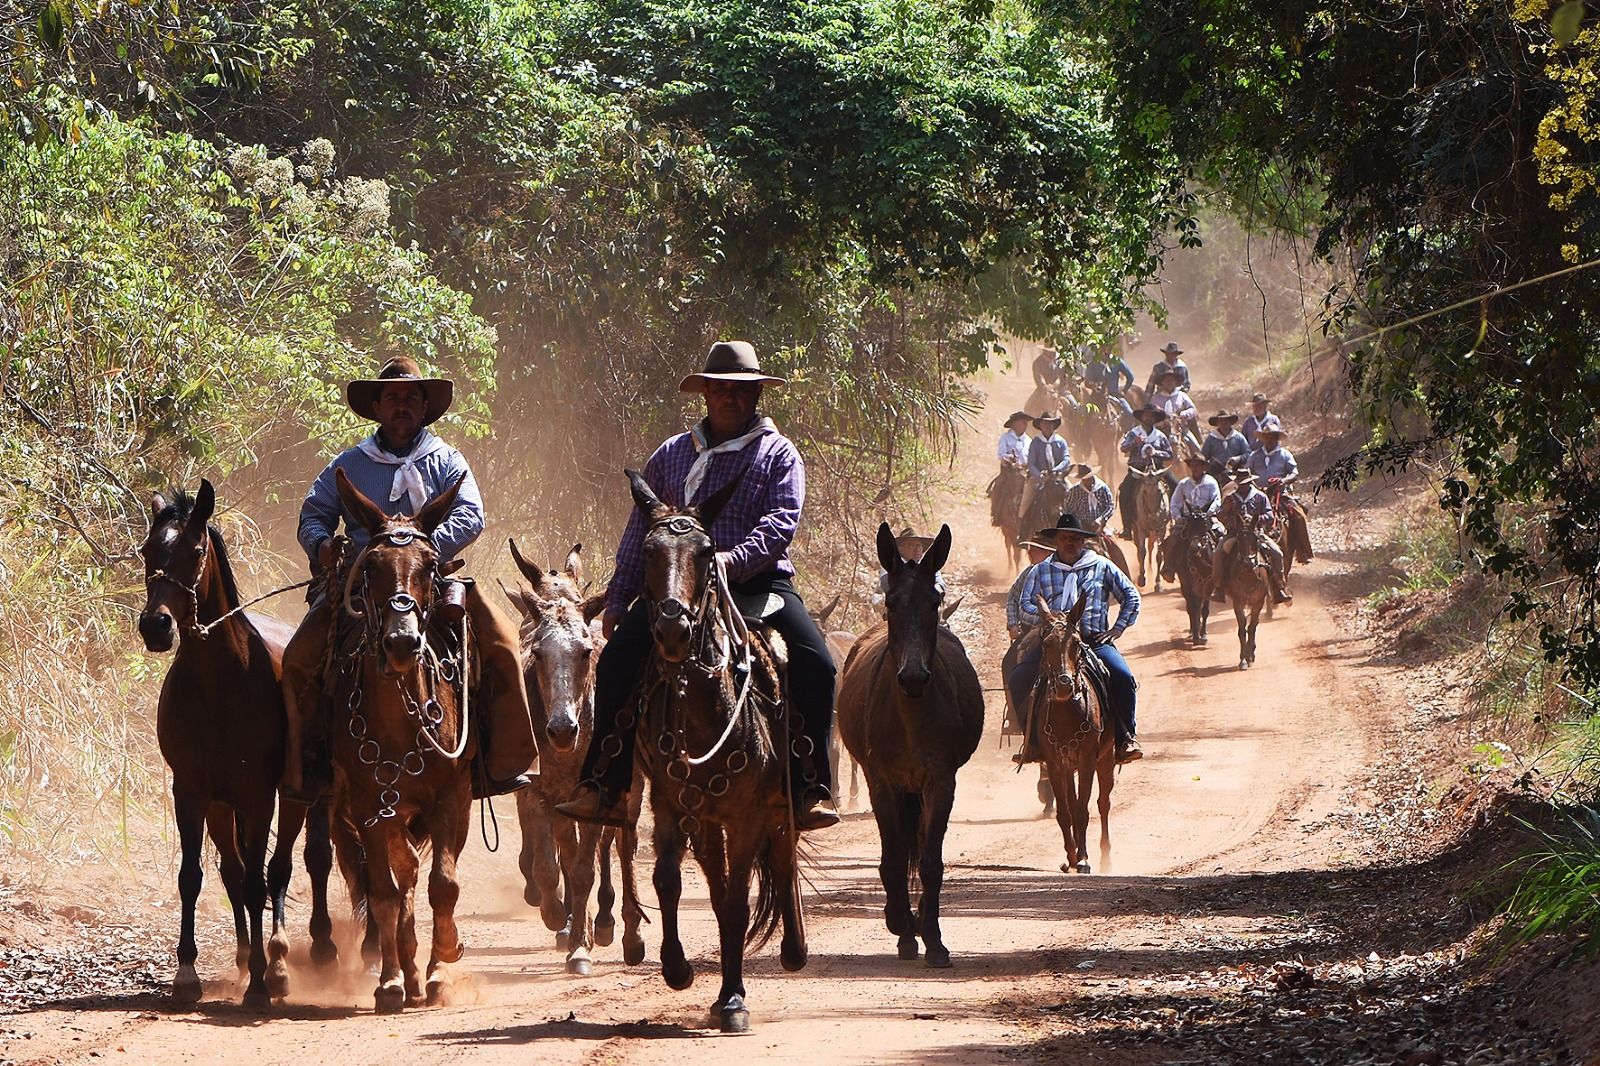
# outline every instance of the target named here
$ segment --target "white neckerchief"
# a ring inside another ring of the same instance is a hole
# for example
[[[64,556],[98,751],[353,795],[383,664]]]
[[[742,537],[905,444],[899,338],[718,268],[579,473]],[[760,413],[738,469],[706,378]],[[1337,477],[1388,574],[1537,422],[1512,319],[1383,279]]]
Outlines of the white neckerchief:
[[[442,440],[424,428],[409,454],[402,457],[391,454],[379,447],[377,434],[361,442],[357,448],[376,464],[397,466],[389,495],[391,503],[408,495],[414,516],[426,503],[429,497],[417,462],[448,447]]]
[[[776,432],[776,427],[770,418],[762,417],[754,428],[743,435],[710,447],[706,441],[703,424],[697,424],[691,432],[692,442],[698,454],[685,479],[683,501],[686,506],[690,505],[695,495],[707,476],[712,456],[741,451],[745,446],[768,432]]]

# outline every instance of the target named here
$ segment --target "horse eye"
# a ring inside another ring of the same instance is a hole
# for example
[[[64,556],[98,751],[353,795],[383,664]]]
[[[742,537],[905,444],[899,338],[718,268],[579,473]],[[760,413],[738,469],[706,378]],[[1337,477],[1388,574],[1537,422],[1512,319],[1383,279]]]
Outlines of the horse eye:
[[[587,661],[592,658],[593,652],[591,648],[584,648],[582,651],[582,658]]]

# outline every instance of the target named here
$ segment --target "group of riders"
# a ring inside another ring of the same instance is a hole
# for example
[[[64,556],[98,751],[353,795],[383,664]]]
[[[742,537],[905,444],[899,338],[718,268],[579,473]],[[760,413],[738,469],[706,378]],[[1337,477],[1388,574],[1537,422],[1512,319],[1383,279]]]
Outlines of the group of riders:
[[[1282,525],[1305,517],[1289,490],[1300,474],[1294,454],[1283,444],[1288,434],[1264,392],[1253,393],[1247,415],[1220,410],[1208,418],[1209,433],[1199,436],[1199,413],[1189,393],[1193,382],[1179,346],[1168,342],[1152,368],[1139,407],[1129,400],[1135,378],[1126,361],[1116,352],[1085,350],[1075,396],[1067,392],[1073,374],[1054,348],[1043,348],[1033,367],[1035,383],[1058,400],[1117,412],[1128,425],[1118,446],[1129,467],[1116,492],[1115,509],[1122,515],[1121,537],[1132,540],[1140,480],[1154,477],[1165,483],[1170,526],[1159,553],[1162,577],[1175,582],[1186,560],[1192,530],[1198,527],[1213,545],[1210,585],[1220,600],[1242,538],[1249,536],[1262,553],[1275,603],[1289,603],[1284,554],[1277,535]],[[1012,727],[1024,736],[1017,762],[1039,760],[1030,717],[1043,649],[1038,637],[1041,595],[1055,612],[1069,612],[1080,599],[1087,601],[1079,625],[1082,641],[1106,667],[1106,691],[1113,715],[1119,764],[1141,757],[1135,736],[1135,680],[1113,641],[1138,620],[1141,599],[1133,581],[1111,561],[1122,559],[1107,531],[1114,511],[1111,490],[1088,462],[1074,462],[1068,444],[1059,434],[1062,416],[1051,408],[1036,416],[1019,410],[1006,419],[998,447],[1001,474],[991,485],[991,512],[997,526],[1012,518],[1001,488],[1008,479],[1025,479],[1014,519],[1025,528],[1048,479],[1069,481],[1059,519],[1017,540],[1030,559],[1013,584],[1006,602],[1008,632],[1013,642],[1004,664]],[[1116,620],[1107,618],[1111,598],[1120,604]],[[1178,456],[1187,474],[1180,479],[1173,472]]]
[[[470,704],[477,744],[473,777],[475,796],[511,792],[529,785],[537,765],[537,750],[518,650],[518,630],[470,579],[449,576],[485,526],[482,497],[465,458],[428,428],[452,406],[454,386],[447,378],[425,376],[415,361],[400,354],[387,360],[376,378],[350,381],[345,394],[351,409],[377,426],[370,436],[334,459],[313,484],[302,505],[297,535],[314,573],[310,609],[285,653],[283,685],[290,725],[282,787],[289,797],[309,804],[331,793],[335,783],[327,732],[339,725],[330,706],[342,645],[356,626],[348,608],[347,576],[370,536],[336,490],[337,470],[391,517],[414,515],[460,482],[450,513],[429,536],[438,558],[438,600],[464,612],[479,673]],[[823,635],[794,588],[789,550],[805,503],[805,471],[799,451],[758,408],[763,389],[785,380],[762,372],[753,346],[742,340],[713,344],[702,370],[683,377],[679,390],[702,396],[706,416],[687,431],[667,439],[647,462],[642,476],[660,500],[676,508],[696,506],[732,485],[731,496],[710,525],[718,567],[735,596],[782,602],[761,620],[782,635],[789,655],[788,698],[800,726],[790,748],[795,826],[809,831],[837,824],[827,752],[832,726],[836,668]],[[556,809],[576,820],[621,825],[633,784],[635,716],[624,713],[653,648],[651,609],[644,596],[644,546],[650,519],[635,508],[621,537],[601,623],[607,640],[596,665],[595,731],[576,793]]]

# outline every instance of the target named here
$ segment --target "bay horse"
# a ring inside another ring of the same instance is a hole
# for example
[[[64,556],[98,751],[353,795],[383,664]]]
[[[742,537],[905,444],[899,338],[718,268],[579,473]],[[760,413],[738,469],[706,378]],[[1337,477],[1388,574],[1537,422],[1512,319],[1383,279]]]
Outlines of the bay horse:
[[[1169,488],[1164,477],[1165,469],[1159,465],[1153,465],[1148,471],[1132,465],[1129,472],[1137,479],[1134,496],[1135,512],[1128,524],[1138,556],[1138,572],[1136,583],[1140,588],[1144,587],[1147,574],[1147,561],[1154,565],[1155,576],[1154,591],[1158,594],[1161,590],[1160,565],[1156,555],[1170,525]]]
[[[1270,595],[1269,571],[1261,541],[1262,533],[1254,526],[1238,534],[1226,576],[1226,588],[1236,616],[1240,646],[1240,670],[1246,670],[1256,661],[1256,632],[1261,612]]]
[[[960,640],[939,622],[941,593],[935,577],[948,558],[952,537],[946,524],[919,561],[903,560],[889,526],[883,523],[877,537],[878,558],[887,575],[885,594],[886,618],[861,637],[845,665],[839,686],[838,713],[841,737],[864,771],[881,842],[880,878],[886,893],[885,917],[888,930],[898,938],[900,959],[916,959],[920,933],[929,967],[950,967],[950,952],[942,940],[939,903],[944,871],[943,843],[955,797],[956,773],[971,757],[981,739],[984,714],[982,686]],[[922,896],[914,915],[907,880],[914,867],[921,878]]]
[[[1176,535],[1183,548],[1183,555],[1175,567],[1189,620],[1189,639],[1194,643],[1203,645],[1208,643],[1207,629],[1212,591],[1213,556],[1217,546],[1210,515],[1197,514],[1185,516],[1181,521]]]
[[[1298,500],[1289,494],[1287,487],[1280,483],[1273,485],[1269,483],[1267,491],[1276,517],[1275,536],[1283,557],[1284,582],[1287,590],[1287,580],[1295,561],[1304,564],[1310,562],[1313,556],[1305,510]]]
[[[336,803],[348,839],[358,840],[365,861],[360,890],[377,935],[381,966],[373,1000],[378,1014],[442,1002],[451,980],[445,966],[458,960],[463,951],[453,913],[460,893],[455,866],[468,834],[471,797],[468,722],[462,691],[471,675],[468,632],[434,611],[442,571],[430,535],[449,514],[464,476],[411,517],[390,517],[355,488],[341,468],[335,482],[346,511],[371,537],[348,571],[343,588],[342,621],[355,623],[358,640],[347,645],[342,626],[333,651],[337,673],[330,724]],[[425,997],[417,966],[414,900],[422,849],[433,850],[428,892],[433,918]],[[349,878],[351,868],[342,845],[340,858]]]
[[[834,726],[831,734],[829,755],[838,809],[842,812],[849,806],[854,806],[858,800],[860,775],[858,763],[846,753],[839,737],[837,715],[835,715]],[[811,613],[823,634],[831,657],[836,664],[845,662],[857,639],[856,634],[847,630],[827,628],[829,619],[843,597],[837,594],[826,607]],[[847,803],[842,800],[842,764],[847,758],[850,764],[850,784]],[[1017,500],[1012,500],[1012,512],[1014,516]]]
[[[1067,477],[1062,473],[1046,471],[1039,488],[1032,499],[1027,515],[1023,516],[1021,528],[1029,533],[1041,528],[1054,526],[1064,507],[1068,486]]]
[[[557,933],[557,946],[567,952],[566,971],[585,977],[592,972],[591,948],[611,944],[615,931],[615,888],[611,879],[610,852],[616,846],[621,866],[625,961],[631,966],[643,961],[645,945],[639,930],[644,915],[637,901],[633,868],[640,789],[629,792],[633,808],[627,829],[578,822],[555,814],[552,808],[573,792],[594,733],[594,663],[603,644],[591,624],[604,607],[604,591],[584,597],[580,543],[571,547],[562,570],[542,571],[525,559],[512,539],[508,542],[513,560],[532,588],[505,591],[521,616],[520,639],[525,684],[539,753],[540,774],[535,785],[515,793],[522,841],[519,863],[525,882],[525,900],[539,909],[546,927]],[[599,911],[591,925],[588,906],[599,863]]]
[[[1080,598],[1069,612],[1056,612],[1040,597],[1042,655],[1039,674],[1046,682],[1036,690],[1035,719],[1042,757],[1056,802],[1056,814],[1068,860],[1060,866],[1063,872],[1090,873],[1087,838],[1091,792],[1098,778],[1098,805],[1101,826],[1100,862],[1103,869],[1110,864],[1109,814],[1115,775],[1115,729],[1106,719],[1107,710],[1090,675],[1092,652],[1085,647],[1078,628],[1087,600]]]
[[[1022,519],[1018,513],[1022,494],[1027,478],[1026,469],[1010,462],[1003,462],[999,472],[988,486],[991,525],[1000,529],[1011,570],[1014,574],[1020,567],[1025,552],[1020,543],[1023,538]]]
[[[280,684],[283,652],[294,628],[271,617],[239,611],[241,601],[220,529],[210,524],[216,503],[213,485],[204,478],[195,497],[176,491],[169,500],[158,494],[150,500],[151,525],[141,548],[148,594],[137,625],[147,650],[158,654],[178,647],[161,689],[156,725],[159,747],[172,773],[172,796],[181,852],[179,879],[182,913],[173,996],[180,1002],[198,1001],[203,990],[196,970],[195,911],[203,880],[201,849],[207,832],[218,850],[219,867],[234,916],[237,966],[249,976],[244,1005],[259,1008],[288,995],[288,943],[283,920],[294,844],[307,818],[305,806],[279,801],[278,840],[268,867],[267,856],[287,728]],[[326,904],[326,884],[332,861],[325,808],[308,833],[306,859],[320,906],[313,916],[314,958],[325,963],[336,956]],[[264,941],[263,912],[269,898],[273,909],[272,938]]]
[[[626,471],[635,503],[646,519],[644,593],[652,619],[653,650],[636,688],[642,760],[651,791],[656,859],[653,878],[662,917],[662,975],[670,987],[680,990],[690,987],[695,976],[680,940],[678,909],[682,891],[681,864],[685,847],[691,848],[705,877],[718,926],[722,985],[710,1012],[724,1032],[743,1032],[750,1028],[743,974],[744,949],[763,945],[782,922],[781,965],[793,973],[808,961],[796,860],[798,839],[788,795],[790,728],[780,641],[747,628],[718,564],[709,530],[739,485],[738,477],[695,507],[679,509],[660,501],[637,470]],[[757,896],[752,910],[750,895],[753,878]]]

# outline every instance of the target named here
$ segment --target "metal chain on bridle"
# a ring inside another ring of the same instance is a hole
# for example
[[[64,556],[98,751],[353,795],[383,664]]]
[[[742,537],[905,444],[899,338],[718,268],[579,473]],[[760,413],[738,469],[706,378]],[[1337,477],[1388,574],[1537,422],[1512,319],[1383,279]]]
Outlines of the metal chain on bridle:
[[[424,642],[417,669],[413,672],[415,693],[407,687],[405,674],[392,679],[410,718],[417,726],[412,744],[399,759],[386,759],[377,740],[370,735],[364,704],[363,678],[366,661],[382,654],[380,614],[370,610],[369,579],[365,563],[373,543],[384,542],[400,548],[427,537],[412,527],[399,527],[375,536],[351,564],[345,580],[342,607],[346,615],[362,621],[362,638],[336,660],[340,676],[351,679],[346,705],[349,716],[346,728],[357,746],[357,760],[372,769],[373,779],[379,790],[379,810],[362,823],[369,828],[383,819],[396,817],[401,797],[397,787],[403,776],[418,777],[426,770],[429,750],[454,762],[466,751],[469,731],[469,650],[471,637],[467,616],[462,617],[459,643],[455,656],[441,656],[429,640],[431,606],[425,607],[407,592],[396,593],[387,604],[388,611],[416,614]],[[439,740],[446,718],[444,709],[436,697],[442,684],[454,689],[459,710],[458,739],[452,751]],[[429,579],[436,583],[439,579],[436,565]]]

